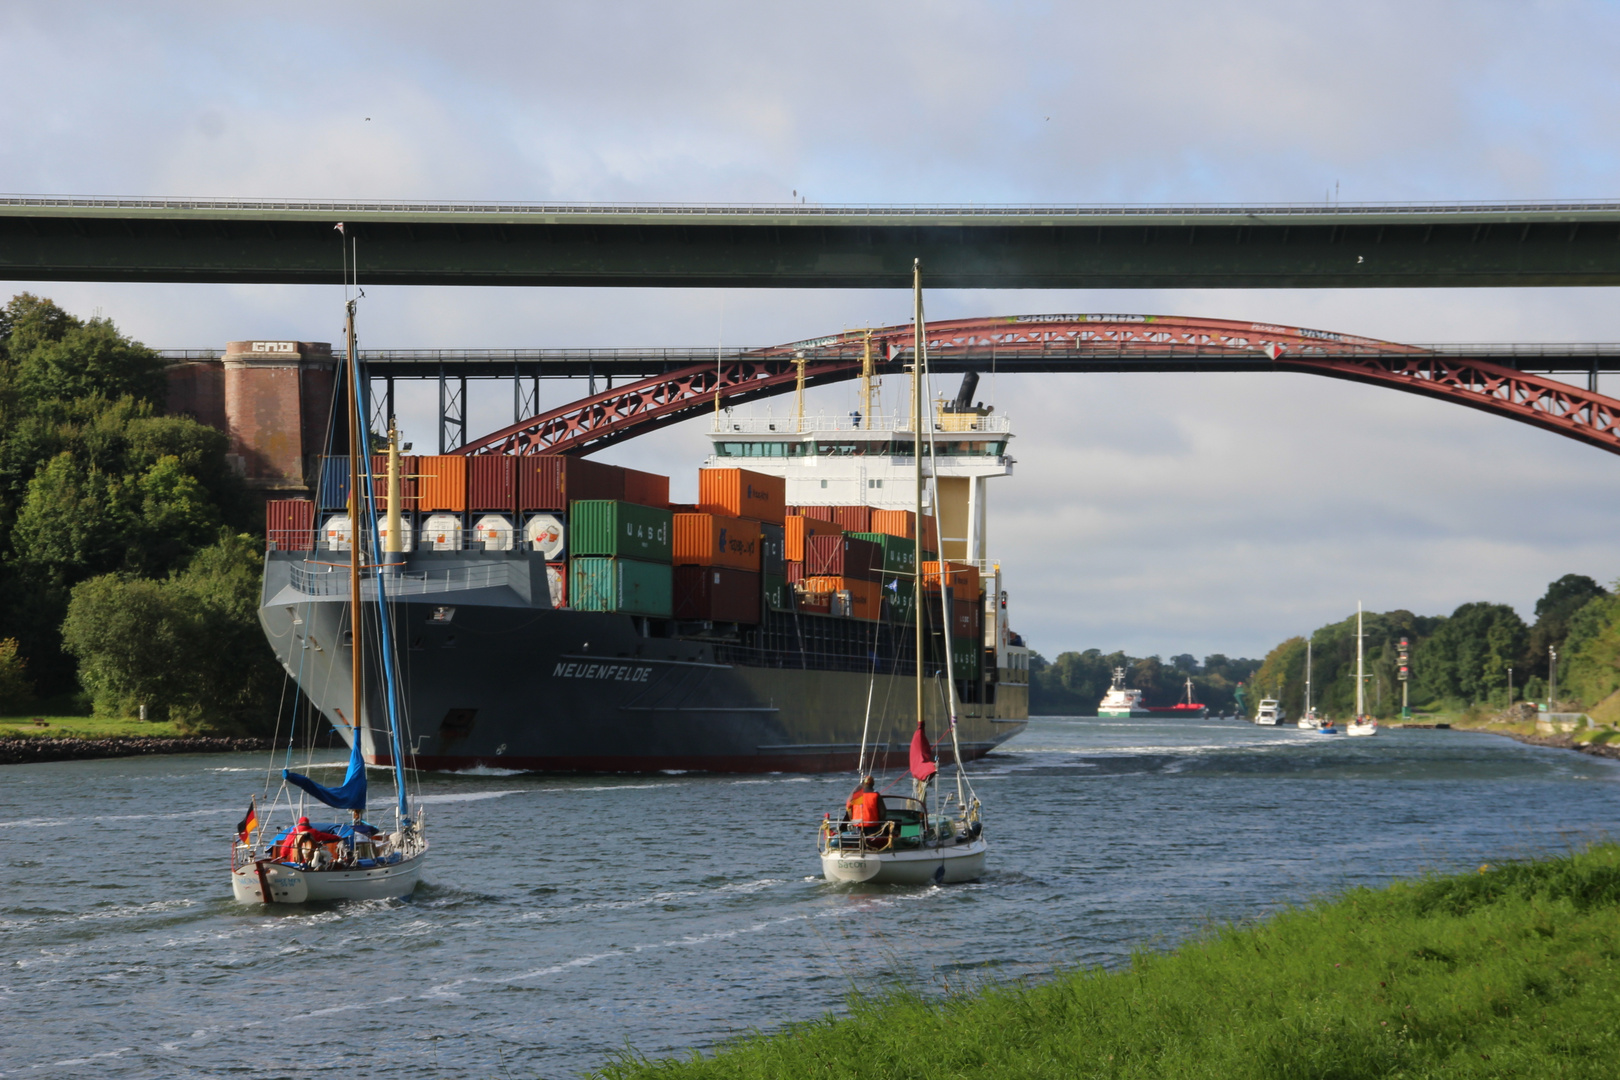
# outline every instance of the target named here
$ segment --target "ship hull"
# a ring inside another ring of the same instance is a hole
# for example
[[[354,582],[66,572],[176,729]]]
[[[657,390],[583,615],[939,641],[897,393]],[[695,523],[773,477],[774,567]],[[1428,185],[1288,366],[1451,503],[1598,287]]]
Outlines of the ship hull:
[[[522,560],[513,560],[504,587],[402,596],[391,604],[407,723],[402,741],[412,767],[455,771],[482,767],[527,771],[645,772],[675,770],[758,773],[848,771],[857,766],[869,697],[873,705],[868,737],[880,765],[904,765],[913,728],[913,677],[909,671],[816,670],[808,656],[763,655],[752,665],[735,642],[651,634],[646,619],[537,606],[521,572]],[[372,764],[392,764],[393,754],[382,736],[382,679],[367,673],[368,698],[358,729],[349,723],[351,684],[346,605],[338,594],[312,595],[290,585],[287,558],[269,559],[260,622],[286,668],[344,739],[361,738],[365,759]],[[958,736],[964,761],[980,757],[1027,726],[1027,686],[1001,685],[990,702],[960,703]],[[932,678],[926,694],[932,731],[942,728],[944,687]]]

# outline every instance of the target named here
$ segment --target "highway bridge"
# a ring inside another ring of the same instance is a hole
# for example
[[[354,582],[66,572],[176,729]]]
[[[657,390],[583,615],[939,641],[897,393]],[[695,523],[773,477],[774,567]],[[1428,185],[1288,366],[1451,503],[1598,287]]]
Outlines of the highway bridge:
[[[903,206],[460,203],[128,198],[0,195],[0,277],[10,280],[338,284],[341,277],[337,222],[357,241],[361,284],[908,288],[914,257],[922,259],[928,288],[1289,288],[1620,285],[1620,202],[1118,206],[1008,205]]]

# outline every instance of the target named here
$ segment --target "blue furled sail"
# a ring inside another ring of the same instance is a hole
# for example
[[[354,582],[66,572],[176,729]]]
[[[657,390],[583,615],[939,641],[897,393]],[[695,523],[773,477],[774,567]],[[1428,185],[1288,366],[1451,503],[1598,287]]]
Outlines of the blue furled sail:
[[[354,738],[350,758],[343,783],[335,788],[329,788],[302,774],[286,769],[282,771],[283,778],[306,792],[324,804],[338,809],[361,810],[366,809],[367,787],[365,769],[361,748],[361,732],[357,726],[353,734]]]

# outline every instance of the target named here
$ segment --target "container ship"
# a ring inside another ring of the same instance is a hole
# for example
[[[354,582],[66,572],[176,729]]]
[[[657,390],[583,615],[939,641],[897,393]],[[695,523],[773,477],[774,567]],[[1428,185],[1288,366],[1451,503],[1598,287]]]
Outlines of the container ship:
[[[814,772],[854,769],[865,729],[881,764],[904,764],[909,744],[915,665],[932,679],[930,729],[948,721],[946,663],[952,664],[962,757],[977,758],[1026,727],[1029,652],[1010,625],[999,565],[988,557],[987,481],[1012,472],[1010,424],[987,409],[940,402],[933,408],[937,501],[920,519],[910,510],[915,429],[909,417],[738,417],[717,413],[694,504],[670,503],[668,477],[562,455],[398,456],[400,513],[378,520],[386,553],[360,590],[374,613],[380,574],[395,635],[413,766],[434,770]],[[348,459],[329,456],[318,463],[314,498],[270,501],[260,620],[276,656],[313,706],[347,742],[359,738],[368,763],[392,764],[380,697],[352,718],[347,616]],[[374,455],[368,472],[379,508],[385,507],[388,455]],[[924,656],[916,656],[915,619],[926,628]],[[368,669],[366,687],[383,685]]]

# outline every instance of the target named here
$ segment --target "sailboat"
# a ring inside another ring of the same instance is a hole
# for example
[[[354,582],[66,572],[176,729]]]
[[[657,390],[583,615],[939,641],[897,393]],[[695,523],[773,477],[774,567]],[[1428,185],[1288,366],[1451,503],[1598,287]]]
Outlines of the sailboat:
[[[1364,677],[1364,643],[1362,605],[1358,600],[1357,625],[1357,635],[1356,711],[1354,716],[1347,726],[1345,734],[1353,736],[1372,736],[1378,733],[1377,719],[1365,713],[1364,700],[1365,692]]]
[[[1305,680],[1306,685],[1305,689],[1304,712],[1296,722],[1298,729],[1315,729],[1320,725],[1312,700],[1312,642],[1307,639],[1307,660]]]
[[[255,796],[233,842],[231,868],[232,893],[238,903],[259,904],[406,898],[419,882],[427,847],[420,804],[413,811],[408,802],[397,676],[387,596],[388,567],[383,564],[371,471],[360,467],[370,438],[360,419],[365,413],[365,382],[358,363],[355,328],[356,299],[347,301],[348,454],[348,521],[369,523],[370,529],[350,529],[348,632],[345,636],[350,650],[352,695],[350,715],[342,718],[349,726],[350,754],[343,783],[331,788],[291,769],[281,769],[282,786],[262,820]],[[365,703],[366,623],[361,599],[363,578],[375,590],[383,702],[396,786],[393,830],[386,831],[366,821],[367,781],[362,747],[368,733]],[[400,475],[397,436],[390,420],[387,491],[387,550],[397,549],[400,535]],[[303,812],[309,800],[348,814],[348,821],[312,821]],[[270,821],[284,810],[290,820],[279,829]],[[368,547],[373,556],[369,564],[361,556]]]
[[[826,814],[817,841],[824,877],[833,882],[914,885],[974,882],[984,873],[987,852],[978,799],[965,776],[957,733],[957,697],[952,666],[949,568],[940,551],[939,591],[948,725],[955,767],[955,791],[942,794],[937,751],[928,739],[925,722],[925,580],[920,557],[915,572],[915,729],[910,746],[909,771],[914,786],[910,796],[879,796],[867,771],[868,761],[867,731],[863,729],[860,757],[861,786],[850,802],[862,797],[871,800],[856,821],[838,820]],[[914,500],[919,548],[923,534],[923,424],[928,426],[928,454],[933,461],[933,422],[923,413],[928,374],[919,259],[914,262],[914,377],[913,382]],[[936,486],[932,505],[939,506]]]

